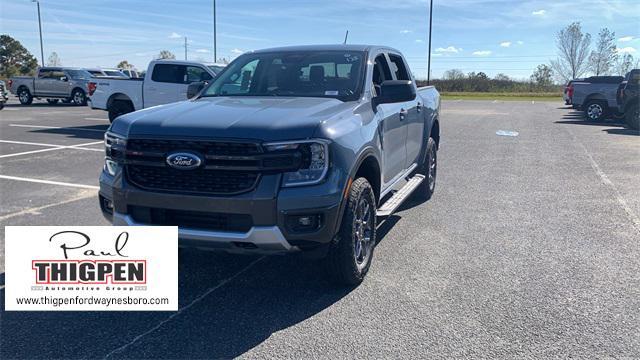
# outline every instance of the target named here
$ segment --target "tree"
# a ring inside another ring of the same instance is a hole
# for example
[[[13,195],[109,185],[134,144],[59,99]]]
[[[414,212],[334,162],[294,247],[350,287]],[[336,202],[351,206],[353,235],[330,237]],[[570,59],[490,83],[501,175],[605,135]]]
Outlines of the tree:
[[[62,66],[62,63],[57,53],[56,52],[52,52],[48,58],[47,62],[47,66]]]
[[[615,65],[618,57],[615,41],[615,33],[606,28],[604,28],[599,31],[596,49],[592,51],[589,57],[589,68],[596,76],[609,74]]]
[[[131,69],[135,68],[132,64],[128,63],[128,61],[127,60],[123,60],[117,64],[116,68],[121,69]]]
[[[156,58],[159,59],[176,59],[175,55],[169,51],[167,50],[162,50],[157,56]]]
[[[558,56],[557,60],[551,60],[552,69],[565,81],[571,80],[579,77],[587,71],[588,67],[587,59],[591,42],[591,35],[587,33],[583,33],[579,22],[574,22],[556,34],[556,44],[558,51]]]
[[[553,84],[553,71],[551,67],[545,64],[539,64],[530,78],[532,82],[540,86],[549,86]]]
[[[634,59],[632,55],[627,53],[625,55],[619,56],[614,67],[615,69],[615,74],[618,75],[625,76],[633,67],[634,69]]]
[[[459,80],[464,79],[465,75],[464,74],[461,70],[455,69],[450,69],[452,70],[448,70],[443,74],[443,78],[446,80]]]
[[[7,78],[20,74],[23,75],[32,74],[38,66],[38,63],[35,57],[25,48],[20,43],[20,42],[7,35],[0,35],[0,77]]]
[[[505,74],[502,73],[498,73],[494,78],[495,80],[500,81],[509,81],[511,80],[509,76]]]

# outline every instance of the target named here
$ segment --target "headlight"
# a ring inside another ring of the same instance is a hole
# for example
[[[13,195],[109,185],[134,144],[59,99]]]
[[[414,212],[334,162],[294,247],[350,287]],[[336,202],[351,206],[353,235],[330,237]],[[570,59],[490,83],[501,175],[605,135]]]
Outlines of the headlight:
[[[297,171],[293,172],[287,172],[283,174],[282,187],[289,187],[317,184],[323,180],[328,170],[329,164],[329,158],[328,149],[329,141],[322,139],[315,139],[313,140],[282,142],[265,144],[265,147],[268,152],[272,152],[292,150],[299,150],[302,156],[301,165]]]
[[[115,175],[120,165],[119,166],[118,160],[123,160],[126,147],[126,138],[119,135],[114,134],[110,132],[106,132],[104,136],[105,152],[105,161],[104,170],[113,177]]]
[[[126,138],[124,137],[107,131],[104,135],[104,139],[105,147],[106,149],[110,149],[114,146],[119,147],[126,147]]]

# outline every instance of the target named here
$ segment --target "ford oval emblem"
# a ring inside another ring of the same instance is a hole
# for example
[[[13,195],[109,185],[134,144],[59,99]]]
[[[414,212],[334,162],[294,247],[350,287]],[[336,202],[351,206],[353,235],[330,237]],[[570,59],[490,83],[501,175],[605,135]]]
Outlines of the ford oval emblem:
[[[202,159],[197,155],[192,153],[184,152],[177,152],[168,155],[166,159],[167,164],[171,167],[176,169],[185,170],[189,170],[198,168],[202,163]]]

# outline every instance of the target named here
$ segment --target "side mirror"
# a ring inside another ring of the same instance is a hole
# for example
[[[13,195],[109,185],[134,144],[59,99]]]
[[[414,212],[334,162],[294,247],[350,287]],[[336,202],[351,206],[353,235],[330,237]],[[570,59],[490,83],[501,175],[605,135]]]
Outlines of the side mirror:
[[[189,99],[193,98],[199,94],[205,86],[205,82],[195,82],[190,84],[189,83],[187,90],[187,98]]]
[[[61,79],[60,80],[65,82],[68,81],[68,77],[67,76],[63,76],[59,78]]]
[[[382,83],[380,87],[381,91],[373,100],[374,108],[380,104],[404,102],[414,100],[416,97],[416,88],[411,80],[387,80]]]

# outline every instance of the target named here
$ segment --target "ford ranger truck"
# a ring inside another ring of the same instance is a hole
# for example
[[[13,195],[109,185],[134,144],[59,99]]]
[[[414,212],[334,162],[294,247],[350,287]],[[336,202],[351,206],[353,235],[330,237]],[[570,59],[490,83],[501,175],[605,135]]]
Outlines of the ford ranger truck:
[[[106,218],[116,225],[166,225],[179,227],[179,246],[218,249],[234,252],[273,254],[299,252],[322,258],[331,277],[342,284],[359,284],[370,267],[377,239],[376,228],[379,220],[389,216],[413,193],[427,200],[435,190],[438,145],[440,141],[440,96],[434,87],[417,88],[406,61],[400,52],[389,47],[354,45],[331,45],[277,48],[251,52],[239,56],[202,90],[196,83],[188,90],[199,93],[190,100],[155,107],[119,116],[105,134],[106,160],[100,178],[99,204]]]

